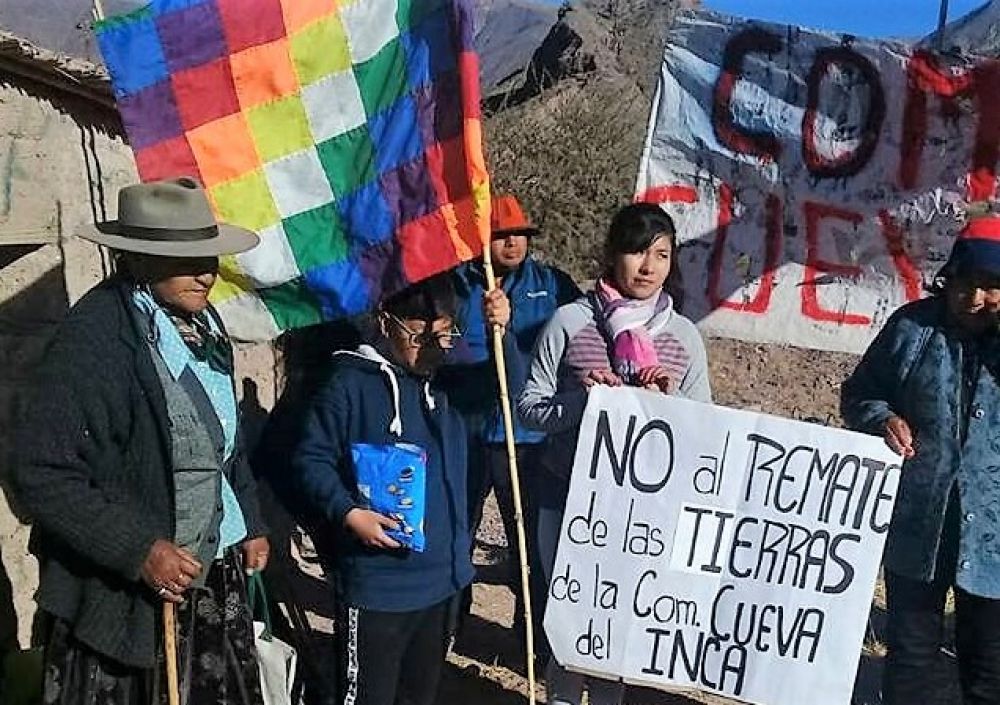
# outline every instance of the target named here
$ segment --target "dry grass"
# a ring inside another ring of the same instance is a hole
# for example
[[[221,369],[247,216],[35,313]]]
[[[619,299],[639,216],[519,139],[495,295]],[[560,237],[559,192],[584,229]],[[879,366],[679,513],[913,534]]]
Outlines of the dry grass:
[[[612,213],[631,199],[642,150],[656,75],[660,64],[669,4],[647,7],[620,0],[612,0],[596,7],[599,31],[595,36],[592,23],[587,26],[584,49],[596,55],[597,69],[589,74],[565,80],[525,103],[501,110],[487,118],[485,125],[488,153],[495,192],[513,192],[520,198],[544,234],[535,244],[539,253],[580,280],[591,279],[597,272],[599,249]]]
[[[596,269],[600,243],[611,214],[628,200],[633,188],[643,137],[636,124],[649,106],[637,88],[624,95],[613,82],[596,79],[557,87],[543,96],[544,102],[533,102],[498,113],[489,119],[486,126],[495,192],[511,192],[518,195],[545,235],[536,242],[538,251],[579,279],[592,277]]]

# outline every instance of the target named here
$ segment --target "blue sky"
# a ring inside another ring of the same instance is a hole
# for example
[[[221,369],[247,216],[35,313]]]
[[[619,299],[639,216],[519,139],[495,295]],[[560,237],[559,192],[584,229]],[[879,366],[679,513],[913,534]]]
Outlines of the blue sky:
[[[937,28],[940,0],[703,0],[703,4],[710,9],[733,15],[873,37],[922,37]],[[984,4],[984,0],[949,0],[949,21],[953,20]]]

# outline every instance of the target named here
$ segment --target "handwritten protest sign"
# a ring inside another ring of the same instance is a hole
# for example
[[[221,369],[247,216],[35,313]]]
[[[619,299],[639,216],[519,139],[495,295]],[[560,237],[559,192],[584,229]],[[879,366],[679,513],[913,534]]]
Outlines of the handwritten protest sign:
[[[848,705],[857,669],[866,622],[899,477],[899,460],[879,438],[768,416],[707,405],[640,390],[598,388],[592,391],[582,424],[545,618],[545,628],[557,660],[571,669],[659,688],[697,688],[764,705],[797,705],[805,692],[811,705]]]
[[[902,303],[918,298],[948,256],[964,202],[994,197],[1000,141],[1000,61],[937,56],[897,42],[881,42],[700,13],[681,15],[670,31],[637,183],[637,199],[663,205],[677,220],[686,293],[685,311],[707,332],[743,339],[849,352],[862,352],[889,315]]]

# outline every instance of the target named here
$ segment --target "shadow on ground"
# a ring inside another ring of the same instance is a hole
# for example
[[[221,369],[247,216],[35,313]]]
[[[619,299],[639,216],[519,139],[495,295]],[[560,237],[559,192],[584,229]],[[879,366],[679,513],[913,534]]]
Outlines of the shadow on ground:
[[[481,668],[476,665],[460,666],[450,662],[446,664],[437,701],[438,705],[449,705],[461,703],[470,703],[494,705],[522,705],[528,702],[527,697],[521,693],[505,688],[493,680],[483,677]]]

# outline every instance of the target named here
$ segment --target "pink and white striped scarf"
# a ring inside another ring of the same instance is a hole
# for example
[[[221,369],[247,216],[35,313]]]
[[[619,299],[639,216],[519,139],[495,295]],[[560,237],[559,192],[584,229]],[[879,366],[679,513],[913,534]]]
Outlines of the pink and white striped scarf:
[[[634,299],[624,296],[608,279],[602,278],[596,282],[594,293],[599,307],[597,313],[604,334],[612,341],[611,352],[613,371],[627,384],[634,384],[640,370],[659,364],[654,339],[647,326],[656,316],[672,307],[671,297],[664,290],[647,299]]]

